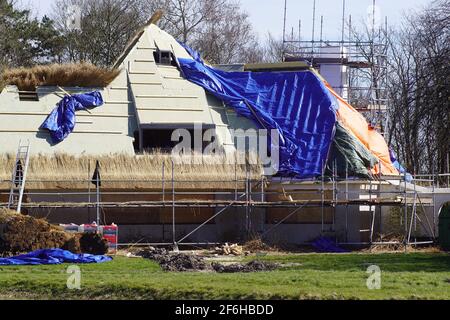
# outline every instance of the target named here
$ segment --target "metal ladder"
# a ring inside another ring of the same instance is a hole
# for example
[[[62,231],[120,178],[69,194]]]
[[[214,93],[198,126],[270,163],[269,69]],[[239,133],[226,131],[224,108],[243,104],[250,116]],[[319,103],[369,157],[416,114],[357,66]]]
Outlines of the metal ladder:
[[[24,146],[20,140],[12,175],[10,192],[8,205],[8,209],[16,208],[16,210],[19,214],[21,211],[22,203],[25,185],[28,167],[29,165],[30,149],[30,145],[28,141]]]

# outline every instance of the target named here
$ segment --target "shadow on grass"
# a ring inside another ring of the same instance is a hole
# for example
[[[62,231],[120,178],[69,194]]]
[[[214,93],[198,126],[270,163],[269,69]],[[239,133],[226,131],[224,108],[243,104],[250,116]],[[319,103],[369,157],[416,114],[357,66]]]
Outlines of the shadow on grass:
[[[257,259],[273,261],[287,264],[292,263],[299,264],[301,267],[287,267],[287,269],[292,269],[299,268],[304,270],[341,271],[349,271],[353,270],[358,271],[364,270],[370,265],[378,265],[383,271],[396,272],[450,272],[450,254],[444,253],[386,253],[382,254],[335,254],[323,255],[315,254],[299,255],[271,256],[261,257]]]

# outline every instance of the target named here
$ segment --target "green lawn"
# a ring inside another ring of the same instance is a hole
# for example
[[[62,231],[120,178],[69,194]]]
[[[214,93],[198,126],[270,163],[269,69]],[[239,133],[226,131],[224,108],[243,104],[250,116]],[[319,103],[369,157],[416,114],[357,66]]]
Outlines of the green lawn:
[[[450,255],[443,253],[398,253],[393,254],[315,254],[275,255],[258,258],[285,264],[279,271],[246,274],[186,273],[169,273],[161,271],[158,265],[149,260],[117,257],[111,262],[95,265],[81,265],[82,277],[81,290],[69,290],[66,286],[68,265],[48,266],[0,267],[0,299],[69,299],[73,298],[82,299],[450,299]],[[382,288],[378,290],[368,290],[366,284],[367,275],[366,268],[373,263],[382,269]],[[247,256],[246,260],[253,259]]]

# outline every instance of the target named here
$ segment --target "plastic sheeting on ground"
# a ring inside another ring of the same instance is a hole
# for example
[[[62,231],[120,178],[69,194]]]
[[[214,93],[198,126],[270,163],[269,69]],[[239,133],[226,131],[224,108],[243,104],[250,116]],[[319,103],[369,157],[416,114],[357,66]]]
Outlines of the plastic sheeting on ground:
[[[208,92],[225,102],[226,105],[232,108],[240,115],[251,119],[263,129],[277,129],[280,135],[280,159],[279,174],[307,178],[321,175],[326,162],[335,127],[337,103],[324,84],[315,74],[309,71],[289,72],[228,72],[217,70],[204,64],[197,53],[186,47],[188,51],[195,59],[178,59],[185,78],[190,81],[202,87]]]
[[[41,128],[49,130],[53,143],[57,144],[63,141],[71,133],[72,133],[76,123],[76,117],[75,112],[81,110],[85,110],[89,107],[97,107],[103,105],[103,99],[101,93],[97,91],[85,94],[78,94],[64,97],[58,104],[56,108],[50,114],[42,125]]]
[[[110,261],[113,259],[111,257],[102,255],[80,254],[74,254],[69,251],[64,250],[60,249],[43,249],[41,250],[37,250],[30,253],[17,256],[9,258],[0,258],[0,265],[48,265],[66,263],[100,263]]]
[[[327,83],[327,86],[330,91],[337,99],[339,106],[337,113],[338,121],[347,129],[379,160],[379,165],[374,166],[372,169],[372,174],[379,174],[381,169],[381,173],[385,175],[399,175],[399,173],[392,163],[390,158],[389,149],[384,137],[368,124],[363,115],[356,110],[336,93],[335,93],[331,87]]]
[[[336,167],[337,175],[341,177],[348,177],[371,178],[372,176],[370,169],[374,167],[378,162],[377,158],[355,137],[345,128],[338,121],[336,124],[336,130],[331,149],[327,169],[327,173],[331,173],[334,165]]]
[[[321,237],[312,242],[312,246],[318,251],[320,252],[331,253],[342,253],[349,252],[349,250],[344,249],[338,246],[335,241],[330,238],[325,237]]]

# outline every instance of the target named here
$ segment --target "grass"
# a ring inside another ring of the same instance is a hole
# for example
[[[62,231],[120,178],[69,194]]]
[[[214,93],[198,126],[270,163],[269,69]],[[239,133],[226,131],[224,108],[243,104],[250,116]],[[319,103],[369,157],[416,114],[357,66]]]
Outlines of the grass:
[[[185,273],[169,273],[161,271],[157,264],[148,260],[118,257],[112,262],[96,265],[81,265],[82,277],[82,290],[68,290],[66,286],[67,276],[66,271],[67,265],[20,267],[0,267],[0,297],[7,299],[167,299],[450,299],[450,255],[442,253],[388,253],[386,254],[322,254],[268,255],[260,259],[284,263],[283,267],[277,271],[245,274]],[[382,288],[378,290],[369,290],[366,286],[367,275],[366,268],[373,263],[382,269]]]
[[[117,154],[97,157],[75,156],[61,153],[50,156],[42,155],[31,157],[27,177],[27,189],[36,189],[54,188],[59,189],[86,189],[93,174],[96,160],[99,160],[101,168],[102,188],[161,188],[163,165],[165,169],[166,188],[169,188],[172,170],[171,155],[155,152],[154,153],[136,156]],[[239,180],[245,179],[245,164],[236,166],[227,163],[225,157],[215,156],[205,156],[200,163],[185,163],[175,164],[174,169],[175,181],[189,181],[176,184],[175,188],[196,188],[200,189],[215,188],[223,189],[234,188],[235,169]],[[8,188],[15,159],[15,155],[3,153],[0,157],[0,188]],[[250,173],[253,178],[260,179],[261,171],[260,165],[253,165]],[[243,187],[245,183],[241,182],[239,188]]]
[[[27,68],[6,69],[2,75],[2,79],[3,85],[16,85],[20,90],[27,91],[34,91],[39,86],[49,86],[82,87],[105,87],[115,79],[119,74],[121,70],[115,69],[101,68],[88,63],[78,63],[74,64],[59,64],[39,65]]]

